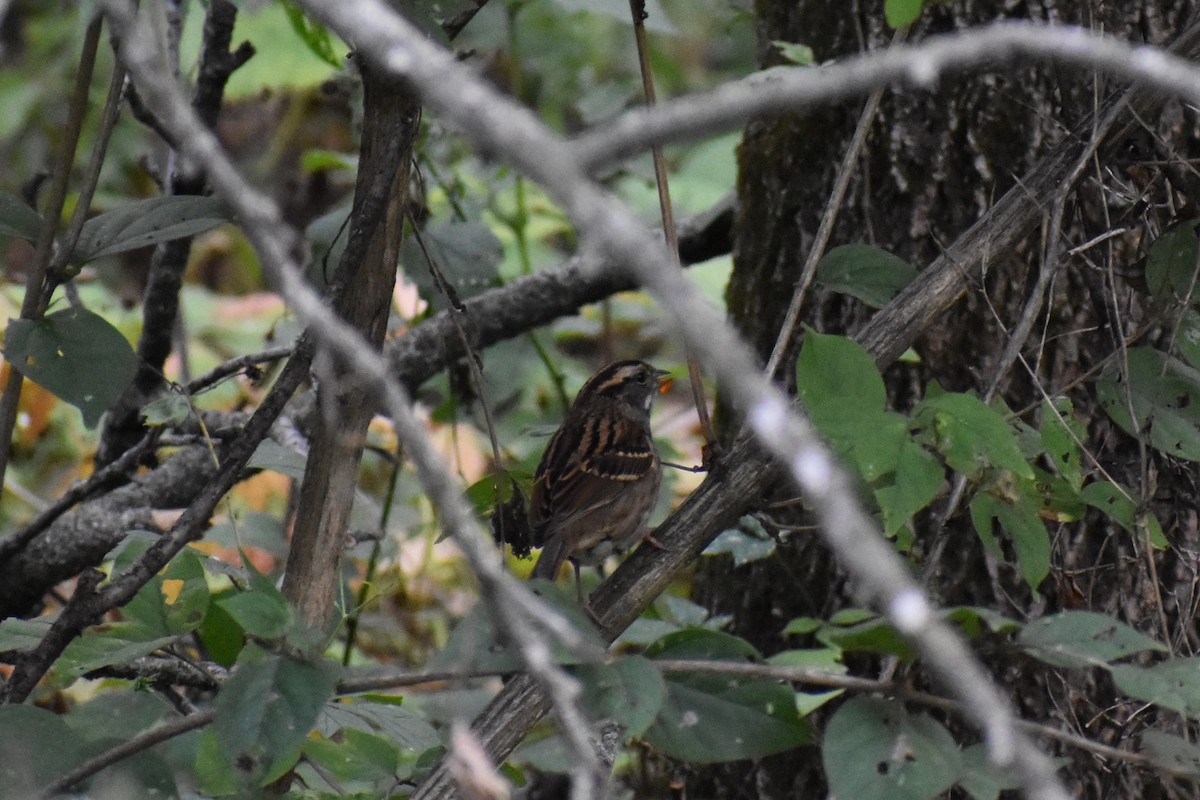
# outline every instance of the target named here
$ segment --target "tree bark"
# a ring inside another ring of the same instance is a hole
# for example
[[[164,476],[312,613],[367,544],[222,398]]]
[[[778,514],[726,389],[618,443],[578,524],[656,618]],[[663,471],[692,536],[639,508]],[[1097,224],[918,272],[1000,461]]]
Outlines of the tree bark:
[[[318,374],[316,427],[303,479],[282,590],[310,628],[330,630],[337,592],[341,584],[340,559],[345,544],[367,427],[375,411],[374,404],[341,367],[335,366]],[[367,64],[363,65],[364,113],[360,163],[352,220],[357,219],[373,186],[384,180],[390,187],[385,213],[375,229],[361,264],[343,264],[338,278],[336,309],[343,319],[352,324],[374,348],[382,348],[391,302],[408,193],[409,169],[420,116],[414,93]]]

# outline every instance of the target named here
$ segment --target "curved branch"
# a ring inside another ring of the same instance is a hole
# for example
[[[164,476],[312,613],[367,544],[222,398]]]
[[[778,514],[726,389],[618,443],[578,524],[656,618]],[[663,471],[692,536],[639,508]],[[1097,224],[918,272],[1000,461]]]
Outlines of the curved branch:
[[[850,57],[834,65],[821,68],[774,68],[714,89],[661,103],[654,108],[633,110],[574,139],[569,151],[591,172],[658,145],[722,132],[738,127],[759,114],[774,115],[854,97],[893,85],[928,90],[950,75],[961,72],[994,69],[1034,61],[1103,72],[1156,88],[1200,105],[1200,69],[1184,59],[1152,46],[1139,46],[1074,27],[1003,22],[930,38],[919,44],[895,46]]]

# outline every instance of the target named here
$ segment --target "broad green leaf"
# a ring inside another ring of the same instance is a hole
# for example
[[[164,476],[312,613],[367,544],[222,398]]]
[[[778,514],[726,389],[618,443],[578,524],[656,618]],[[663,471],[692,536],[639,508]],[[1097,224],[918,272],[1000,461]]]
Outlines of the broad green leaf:
[[[1010,770],[1006,772],[999,770],[991,764],[986,745],[981,743],[964,749],[961,754],[962,771],[958,781],[959,786],[969,793],[974,800],[998,800],[1002,791],[1021,788],[1020,779]]]
[[[893,28],[902,28],[912,24],[920,16],[925,0],[885,0],[885,18],[889,26]]]
[[[945,618],[957,624],[968,638],[976,638],[982,634],[984,627],[995,633],[1014,633],[1022,629],[1022,624],[990,609],[979,607],[961,606],[945,610]]]
[[[273,639],[283,636],[287,631],[292,620],[291,606],[271,580],[256,572],[252,572],[252,584],[250,590],[226,592],[214,602],[247,633],[263,639]]]
[[[892,537],[907,524],[915,514],[928,506],[942,490],[945,481],[944,468],[925,448],[906,437],[902,442],[894,473],[890,480],[881,481],[873,490],[882,513],[885,534]]]
[[[96,742],[122,742],[133,736],[149,729],[169,715],[173,715],[173,709],[163,698],[152,692],[114,692],[100,694],[74,708],[61,718],[81,737]]]
[[[1183,311],[1178,332],[1175,341],[1175,345],[1183,359],[1192,367],[1200,369],[1200,313],[1191,307]]]
[[[848,670],[841,660],[841,651],[833,648],[814,648],[782,651],[768,658],[767,662],[772,665],[817,670],[834,675],[844,675]],[[806,717],[815,710],[843,694],[842,689],[821,690],[814,684],[805,690],[795,691],[795,702],[797,713],[802,717]]]
[[[1168,454],[1193,461],[1200,460],[1200,372],[1178,360],[1152,348],[1141,347],[1128,349],[1128,386],[1117,359],[1110,363],[1097,381],[1097,395],[1104,410],[1123,430],[1136,437],[1146,435],[1150,445]],[[1128,411],[1131,404],[1133,411],[1133,421]]]
[[[187,419],[191,412],[191,407],[187,399],[182,393],[175,391],[168,391],[167,393],[143,406],[139,413],[144,423],[149,427],[158,427],[177,424]]]
[[[478,222],[455,222],[432,222],[417,235],[406,236],[402,242],[400,252],[406,275],[418,288],[423,298],[437,309],[447,308],[447,295],[435,278],[430,266],[431,259],[450,288],[461,298],[467,298],[497,284],[499,274],[498,269],[503,256],[503,245],[487,226]]]
[[[754,679],[726,678],[707,691],[677,680],[673,676],[667,680],[667,698],[656,720],[643,737],[657,750],[669,756],[696,763],[714,763],[762,757],[794,748],[811,740],[811,727],[798,716],[792,691],[785,685]]]
[[[1017,635],[1017,641],[1039,659],[1054,666],[1065,667],[1105,666],[1109,663],[1138,652],[1151,651],[1163,652],[1167,649],[1160,643],[1125,624],[1102,614],[1084,611],[1067,611],[1031,622]]]
[[[772,44],[779,52],[784,59],[793,64],[799,66],[809,66],[814,63],[815,57],[812,48],[803,44],[789,42],[782,40],[773,40]]]
[[[333,38],[324,26],[309,19],[303,11],[292,3],[285,0],[281,5],[293,30],[313,55],[336,69],[341,69],[343,65]]]
[[[1049,573],[1051,552],[1051,546],[1048,532],[1038,512],[1041,504],[1038,497],[1022,492],[1010,499],[1001,499],[989,493],[980,492],[971,500],[970,507],[972,521],[984,544],[995,554],[1002,555],[991,532],[991,520],[997,520],[1010,538],[1023,579],[1035,591]]]
[[[308,739],[304,745],[304,753],[307,758],[317,763],[331,776],[341,782],[366,781],[370,783],[384,781],[394,784],[400,764],[400,758],[395,746],[384,737],[354,729],[347,729],[340,734],[336,742],[327,738]]]
[[[910,715],[900,703],[877,698],[855,697],[841,706],[826,725],[822,747],[822,760],[832,793],[841,798],[886,798],[890,800],[930,800],[942,794],[957,781],[962,770],[961,756],[957,744],[944,727],[925,714]]]
[[[730,660],[743,661],[759,657],[758,651],[744,639],[727,633],[700,628],[689,628],[669,634],[648,647],[645,652],[646,657],[655,659]]]
[[[300,481],[305,473],[307,457],[299,452],[278,443],[269,438],[263,440],[258,446],[248,462],[248,467],[274,471]]]
[[[626,737],[639,737],[654,721],[666,698],[666,687],[662,675],[649,659],[639,656],[625,656],[607,664],[579,666],[574,672],[583,686],[583,705],[594,719],[612,719],[620,724]]]
[[[798,395],[809,413],[828,407],[845,409],[846,414],[872,412],[878,412],[886,407],[886,390],[881,376],[871,356],[856,343],[846,337],[823,334],[807,327],[797,363],[796,374]]]
[[[217,697],[215,718],[212,728],[219,741],[221,755],[242,786],[256,786],[277,776],[296,761],[304,741],[316,722],[318,714],[335,689],[339,669],[330,662],[306,662],[267,653],[251,644],[244,650],[237,666]]]
[[[1173,658],[1150,667],[1142,667],[1129,664],[1114,665],[1111,669],[1113,681],[1119,690],[1131,696],[1175,711],[1187,717],[1193,717],[1200,714],[1200,657],[1187,658]]]
[[[856,297],[876,309],[885,305],[913,280],[917,271],[904,260],[881,249],[869,245],[851,244],[831,248],[821,259],[817,267],[816,280],[827,289]]]
[[[48,619],[42,618],[25,620],[15,617],[9,617],[0,622],[0,651],[27,650],[36,647],[49,631],[52,623]]]
[[[718,535],[701,554],[708,556],[727,554],[732,555],[735,566],[739,566],[766,558],[773,554],[776,548],[775,539],[752,535],[739,528],[730,528]]]
[[[179,638],[176,634],[149,639],[142,638],[141,633],[137,628],[118,623],[110,626],[103,626],[91,629],[70,644],[53,666],[55,674],[68,681],[79,677],[91,671],[115,664],[122,664],[152,653],[176,642]]]
[[[1200,748],[1194,743],[1173,735],[1154,730],[1147,730],[1141,734],[1141,751],[1149,754],[1159,762],[1176,771],[1189,774],[1193,777],[1200,777]]]
[[[40,796],[38,790],[82,761],[86,754],[84,742],[67,724],[63,718],[49,711],[32,705],[8,704],[0,706],[0,740],[5,743],[0,749],[0,792],[4,797],[21,798]]]
[[[952,468],[973,479],[978,479],[988,467],[1008,470],[1023,478],[1033,478],[1033,472],[1018,446],[1014,433],[1002,414],[984,404],[974,396],[958,393],[944,393],[935,395],[931,394],[914,409],[914,418],[925,428],[933,446],[940,452]]]
[[[1072,417],[1073,406],[1067,397],[1056,398],[1053,407],[1049,401],[1043,401],[1042,408],[1041,444],[1045,452],[1050,458],[1059,474],[1077,492],[1082,488],[1082,459],[1077,441],[1083,441],[1085,432]]]
[[[104,412],[124,390],[132,379],[137,366],[137,357],[124,336],[100,316],[82,308],[71,308],[48,315],[40,320],[13,319],[9,323],[5,337],[4,358],[26,377],[47,389],[63,400],[79,408],[86,427],[95,427]]]
[[[317,727],[325,736],[333,736],[340,730],[355,730],[381,736],[403,751],[410,753],[421,753],[440,745],[440,737],[427,718],[392,702],[381,702],[360,697],[350,700],[327,703],[319,714]]]
[[[827,625],[818,632],[817,640],[846,652],[861,652],[896,656],[907,661],[915,658],[915,651],[905,638],[883,617],[874,617],[868,620],[845,626]]]
[[[126,626],[136,626],[137,633],[144,638],[179,635],[192,631],[200,625],[208,606],[209,596],[206,576],[200,559],[196,553],[185,550],[173,559],[164,571],[150,580],[123,609]]]
[[[75,264],[83,264],[110,255],[198,234],[231,220],[232,216],[220,200],[211,197],[182,195],[157,197],[131,202],[92,218],[85,223],[71,260]]]
[[[0,191],[0,236],[10,236],[33,242],[38,238],[41,229],[42,221],[38,213],[15,194],[5,191]]]
[[[1193,219],[1180,223],[1164,233],[1151,245],[1146,262],[1146,278],[1151,294],[1161,302],[1188,302],[1187,294],[1196,271],[1198,250],[1196,226],[1197,220]]]

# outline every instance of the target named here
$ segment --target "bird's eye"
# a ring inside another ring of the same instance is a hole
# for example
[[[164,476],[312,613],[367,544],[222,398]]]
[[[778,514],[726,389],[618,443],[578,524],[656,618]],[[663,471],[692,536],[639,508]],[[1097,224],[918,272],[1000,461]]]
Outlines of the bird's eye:
[[[647,380],[647,375],[643,372],[639,372],[636,376],[636,382],[640,384],[645,384]]]

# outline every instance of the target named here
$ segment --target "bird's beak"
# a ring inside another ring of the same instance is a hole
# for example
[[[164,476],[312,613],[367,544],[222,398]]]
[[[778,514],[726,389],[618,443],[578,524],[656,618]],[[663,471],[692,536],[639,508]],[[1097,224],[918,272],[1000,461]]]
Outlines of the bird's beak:
[[[667,371],[655,369],[655,376],[658,382],[658,392],[660,395],[665,394],[669,391],[673,384],[674,380]]]

